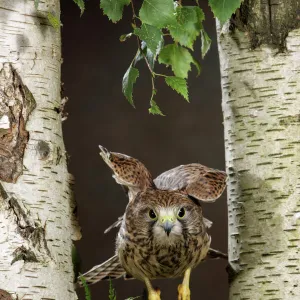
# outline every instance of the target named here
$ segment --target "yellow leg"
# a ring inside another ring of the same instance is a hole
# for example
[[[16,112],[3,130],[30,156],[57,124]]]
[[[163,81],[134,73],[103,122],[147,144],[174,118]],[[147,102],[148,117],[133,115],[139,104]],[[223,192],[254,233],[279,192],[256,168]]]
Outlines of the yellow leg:
[[[178,287],[178,300],[190,300],[190,292],[189,283],[190,279],[191,269],[187,269],[185,272],[183,282]]]
[[[147,288],[148,294],[148,300],[161,300],[160,295],[160,290],[157,290],[153,289],[153,288],[149,280],[147,279],[144,280]]]

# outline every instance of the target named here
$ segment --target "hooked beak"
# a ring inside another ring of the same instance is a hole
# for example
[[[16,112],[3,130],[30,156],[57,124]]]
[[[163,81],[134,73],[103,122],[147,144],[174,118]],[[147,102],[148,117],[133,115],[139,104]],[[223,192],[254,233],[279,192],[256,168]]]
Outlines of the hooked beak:
[[[104,147],[100,145],[99,146],[100,150],[100,154],[104,161],[110,166],[110,159],[111,153]]]
[[[109,154],[109,151],[104,147],[100,145],[99,144],[99,148],[101,152],[100,153],[101,156],[105,155],[106,156],[110,155]]]
[[[168,220],[166,220],[163,224],[162,226],[168,237],[170,235],[171,231],[174,226],[174,223]]]

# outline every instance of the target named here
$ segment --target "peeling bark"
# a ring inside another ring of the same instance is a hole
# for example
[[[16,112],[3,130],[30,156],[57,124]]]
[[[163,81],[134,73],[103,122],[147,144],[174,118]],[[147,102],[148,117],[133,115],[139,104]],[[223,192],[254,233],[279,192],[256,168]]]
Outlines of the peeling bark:
[[[230,299],[262,299],[267,300],[300,299],[300,248],[299,244],[300,240],[300,120],[299,116],[300,108],[300,29],[281,31],[274,36],[268,25],[268,18],[254,19],[258,16],[263,17],[265,12],[262,6],[275,1],[244,1],[254,5],[246,20],[248,28],[252,27],[253,33],[242,32],[237,26],[233,32],[229,22],[222,27],[217,23],[221,76],[227,173],[229,174],[228,186],[229,232],[229,259]],[[279,7],[274,7],[278,13],[278,18],[290,16],[289,6],[295,3],[299,6],[299,1],[277,1]],[[275,21],[279,24],[293,23],[293,20],[283,19]],[[283,37],[286,51],[279,53],[277,46],[283,43]],[[253,38],[259,41],[253,50]],[[261,34],[264,29],[267,34]],[[269,35],[269,40],[263,39]],[[278,9],[282,10],[280,15]]]
[[[61,47],[60,32],[51,27],[47,19],[47,13],[54,11],[58,16],[60,11],[58,0],[40,1],[38,12],[34,6],[34,1],[2,0],[0,7],[0,175],[0,299],[46,300],[72,300],[77,298],[74,288],[74,278],[72,260],[72,240],[80,239],[80,232],[75,214],[75,202],[73,196],[73,177],[68,173],[66,163],[67,159],[62,136],[62,122],[61,113],[56,110],[61,107],[60,83]]]
[[[0,66],[0,180],[8,182],[16,182],[23,169],[23,157],[25,148],[29,138],[28,133],[25,128],[29,115],[35,107],[35,101],[29,89],[23,84],[21,79],[10,63],[5,63]]]
[[[0,289],[0,299],[3,300],[11,300],[13,299],[9,293],[5,291]]]

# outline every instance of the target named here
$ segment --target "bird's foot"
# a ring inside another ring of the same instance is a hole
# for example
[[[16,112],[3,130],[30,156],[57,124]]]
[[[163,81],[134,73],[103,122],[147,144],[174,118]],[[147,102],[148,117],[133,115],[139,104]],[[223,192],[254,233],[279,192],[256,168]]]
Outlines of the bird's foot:
[[[150,291],[148,295],[148,300],[161,300],[160,296],[161,292],[159,289],[154,290],[154,289]]]
[[[181,283],[178,287],[178,300],[190,300],[190,291],[189,286],[182,284]]]

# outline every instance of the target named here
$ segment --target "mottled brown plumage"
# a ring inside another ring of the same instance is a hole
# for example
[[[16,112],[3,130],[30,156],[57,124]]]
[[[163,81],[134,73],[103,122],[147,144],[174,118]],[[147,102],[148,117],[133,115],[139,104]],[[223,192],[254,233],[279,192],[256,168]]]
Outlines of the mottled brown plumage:
[[[201,201],[208,202],[213,202],[220,197],[226,186],[226,182],[227,176],[225,172],[210,168],[196,163],[186,165],[182,165],[167,171],[158,176],[154,181],[155,185],[158,189],[167,190],[176,190],[187,194],[192,197]]]
[[[127,189],[130,202],[135,197],[138,192],[143,191],[150,187],[154,187],[153,179],[150,173],[144,165],[140,161],[136,159],[123,154],[113,152],[109,152],[105,147],[99,146],[101,151],[100,154],[103,159],[112,170],[115,174],[113,176],[117,183],[123,185]]]
[[[118,278],[123,276],[132,277],[144,281],[147,287],[149,300],[160,300],[160,294],[153,289],[150,283],[150,279],[161,278],[170,278],[184,276],[183,284],[179,288],[179,300],[190,300],[189,281],[191,269],[195,268],[206,256],[209,250],[210,240],[207,230],[211,223],[202,216],[202,211],[199,200],[211,202],[216,200],[222,193],[226,185],[226,176],[225,172],[208,168],[199,164],[183,165],[163,173],[153,181],[150,173],[144,165],[139,161],[126,155],[110,152],[100,145],[102,157],[114,173],[113,177],[120,184],[125,187],[128,192],[129,200],[125,213],[112,227],[121,224],[117,238],[116,255],[104,263],[83,274],[88,285],[109,278]]]
[[[144,280],[144,279],[169,278],[182,276],[188,268],[193,268],[205,257],[210,245],[210,238],[207,233],[202,217],[202,210],[199,204],[192,201],[188,198],[177,192],[150,189],[140,193],[127,207],[125,213],[125,217],[120,229],[117,239],[117,252],[119,256],[121,264],[127,272],[137,279]],[[158,214],[164,212],[168,215],[173,213],[168,211],[173,211],[176,216],[181,208],[185,210],[185,216],[176,220],[168,237],[161,225],[151,219],[148,215],[151,208]]]

